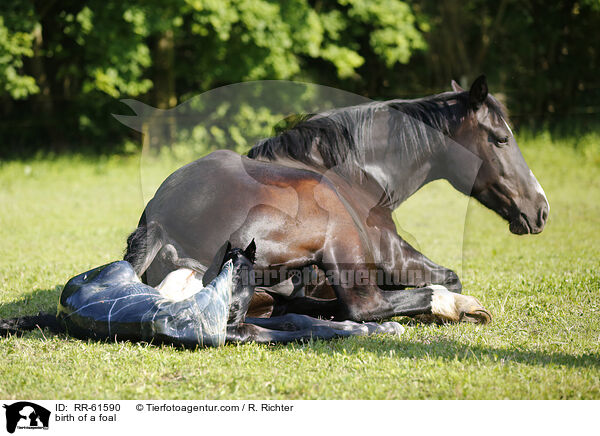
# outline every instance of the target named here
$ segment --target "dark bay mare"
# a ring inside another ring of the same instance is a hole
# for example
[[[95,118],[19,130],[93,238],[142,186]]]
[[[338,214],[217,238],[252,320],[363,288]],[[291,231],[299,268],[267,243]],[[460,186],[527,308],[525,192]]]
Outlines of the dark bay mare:
[[[174,172],[161,185],[143,213],[136,231],[129,236],[125,258],[148,284],[155,286],[170,272],[184,266],[204,273],[224,239],[240,248],[256,237],[255,283],[267,292],[256,292],[254,310],[264,316],[294,313],[339,320],[369,321],[404,315],[422,315],[440,321],[490,322],[492,316],[475,298],[461,294],[461,284],[455,272],[434,263],[398,236],[391,211],[430,180],[447,179],[458,191],[473,197],[508,221],[511,232],[518,234],[541,233],[550,209],[544,192],[524,160],[508,124],[504,108],[489,94],[485,77],[479,77],[467,92],[453,82],[453,91],[415,100],[391,100],[344,108],[306,117],[277,136],[257,142],[246,158],[228,150],[217,151]]]

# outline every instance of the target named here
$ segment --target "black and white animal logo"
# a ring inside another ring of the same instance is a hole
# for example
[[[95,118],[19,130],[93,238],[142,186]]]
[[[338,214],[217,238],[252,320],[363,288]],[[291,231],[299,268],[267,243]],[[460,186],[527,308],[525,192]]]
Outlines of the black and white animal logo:
[[[9,433],[14,433],[17,428],[22,429],[48,429],[49,421],[51,412],[43,407],[31,402],[21,401],[23,402],[17,402],[10,405],[4,405],[6,416],[6,428]]]

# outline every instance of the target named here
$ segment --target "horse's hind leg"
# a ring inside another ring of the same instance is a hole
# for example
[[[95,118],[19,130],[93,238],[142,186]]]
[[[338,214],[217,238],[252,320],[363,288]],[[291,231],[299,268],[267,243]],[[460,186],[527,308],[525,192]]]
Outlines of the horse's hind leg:
[[[174,245],[169,243],[164,246],[159,253],[160,257],[172,265],[176,268],[187,268],[199,273],[203,275],[208,268],[196,260],[188,257],[180,257],[182,253],[181,249],[177,250]]]
[[[187,268],[203,274],[207,269],[194,259],[186,257],[180,248],[176,248],[169,240],[167,233],[160,224],[154,221],[147,223],[145,211],[140,220],[138,227],[127,239],[127,248],[124,259],[130,263],[138,276],[146,283],[154,287],[159,283],[171,272],[180,268]]]
[[[182,268],[193,270],[202,278],[202,282],[206,285],[216,277],[222,264],[226,252],[227,244],[224,244],[216,253],[210,265],[205,265],[187,255],[182,248],[173,243],[165,233],[163,233],[164,242],[147,272],[147,285],[155,286],[166,277],[169,273]]]
[[[138,226],[134,232],[130,234],[127,240],[126,252],[124,256],[124,260],[130,263],[138,277],[142,277],[146,281],[146,274],[148,269],[163,246],[163,234],[161,226],[154,222],[147,223],[145,211],[141,218]]]

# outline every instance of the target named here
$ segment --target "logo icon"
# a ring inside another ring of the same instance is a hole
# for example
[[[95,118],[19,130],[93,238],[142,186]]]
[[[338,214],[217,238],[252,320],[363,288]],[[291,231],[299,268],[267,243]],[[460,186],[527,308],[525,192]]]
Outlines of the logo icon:
[[[51,412],[43,407],[31,402],[21,401],[23,402],[17,402],[10,405],[4,405],[6,416],[6,428],[9,433],[14,433],[16,428],[23,429],[48,429],[49,421]]]

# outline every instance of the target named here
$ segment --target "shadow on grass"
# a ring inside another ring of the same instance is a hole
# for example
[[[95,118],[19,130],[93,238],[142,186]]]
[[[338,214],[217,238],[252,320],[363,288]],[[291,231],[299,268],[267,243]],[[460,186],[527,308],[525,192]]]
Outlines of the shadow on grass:
[[[306,352],[333,356],[343,354],[370,353],[383,357],[388,357],[418,359],[442,359],[446,361],[479,362],[486,365],[490,363],[494,364],[515,363],[539,366],[545,366],[554,365],[577,368],[600,368],[600,353],[585,353],[577,355],[559,352],[531,350],[521,347],[509,348],[465,344],[452,339],[444,338],[423,341],[398,339],[378,336],[380,337],[356,337],[345,340],[338,340],[331,344],[327,344],[316,342]]]
[[[579,368],[600,368],[600,353],[587,353],[576,355],[559,352],[551,352],[514,348],[504,348],[476,345],[469,345],[447,338],[425,339],[421,341],[382,336],[375,337],[356,337],[345,339],[336,339],[332,341],[312,341],[302,347],[303,351],[319,355],[337,356],[343,354],[371,353],[383,357],[388,357],[419,359],[442,359],[446,361],[481,362],[488,364],[516,363],[539,366],[555,365]],[[60,293],[60,287],[52,289],[37,289],[21,300],[0,305],[0,318],[8,318],[36,314],[40,312],[54,313]],[[419,328],[419,324],[406,317],[399,320],[409,328]],[[289,347],[283,345],[275,345],[270,348],[274,350]]]
[[[62,288],[62,284],[51,289],[37,289],[28,294],[25,294],[22,299],[6,303],[0,303],[0,318],[9,318],[30,315],[35,315],[39,312],[56,313],[58,301]]]

